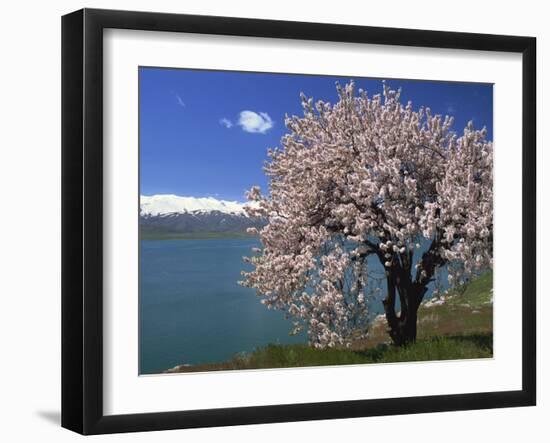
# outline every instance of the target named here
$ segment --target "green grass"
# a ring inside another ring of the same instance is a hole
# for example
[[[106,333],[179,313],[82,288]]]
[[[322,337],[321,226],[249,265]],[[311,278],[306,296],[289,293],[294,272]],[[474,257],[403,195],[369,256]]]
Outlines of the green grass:
[[[493,354],[492,338],[492,334],[470,334],[472,335],[448,336],[434,337],[418,341],[414,344],[403,348],[398,348],[387,345],[386,351],[382,353],[381,357],[377,362],[383,363],[396,362],[444,360],[469,359],[482,358],[491,358]]]
[[[453,297],[448,301],[452,304],[468,304],[472,307],[483,307],[484,305],[491,304],[492,298],[493,277],[492,272],[487,272],[473,280],[468,284],[450,293]]]
[[[444,304],[428,307],[424,305],[419,309],[418,338],[416,343],[403,347],[395,347],[390,342],[385,322],[379,321],[371,326],[368,339],[355,341],[350,349],[340,349],[336,348],[319,350],[305,344],[289,345],[278,345],[272,344],[258,349],[248,354],[239,354],[227,361],[203,365],[179,366],[167,372],[187,372],[298,367],[420,361],[491,358],[493,354],[493,343],[492,272],[487,272],[463,287],[451,292]]]
[[[240,354],[225,362],[191,366],[180,366],[168,372],[197,372],[227,370],[261,369],[303,367],[404,362],[487,358],[491,358],[493,353],[492,342],[492,334],[474,334],[465,336],[435,337],[419,341],[406,347],[399,348],[386,344],[380,344],[375,347],[359,351],[355,351],[344,349],[315,349],[307,345],[277,345],[271,344],[248,354]]]
[[[419,308],[418,317],[418,339],[422,340],[434,337],[449,336],[465,336],[479,334],[492,334],[493,326],[492,283],[492,272],[487,272],[466,285],[449,293],[444,304],[428,307],[424,304]],[[389,342],[386,323],[382,322],[377,322],[370,327],[368,340],[359,341],[353,345],[354,349],[360,348],[371,347],[375,345]]]

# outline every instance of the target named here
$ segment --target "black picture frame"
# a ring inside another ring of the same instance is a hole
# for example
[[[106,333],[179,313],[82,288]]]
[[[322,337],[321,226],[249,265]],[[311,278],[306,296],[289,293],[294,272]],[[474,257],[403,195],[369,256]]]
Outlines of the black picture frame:
[[[536,108],[536,38],[327,24],[156,13],[83,9],[64,16],[62,20],[62,426],[82,434],[95,434],[340,418],[525,406],[536,405]],[[103,30],[109,28],[325,41],[522,53],[522,112],[522,197],[522,390],[493,392],[299,404],[291,404],[122,415],[103,415],[102,273],[103,263],[102,195],[103,159]]]

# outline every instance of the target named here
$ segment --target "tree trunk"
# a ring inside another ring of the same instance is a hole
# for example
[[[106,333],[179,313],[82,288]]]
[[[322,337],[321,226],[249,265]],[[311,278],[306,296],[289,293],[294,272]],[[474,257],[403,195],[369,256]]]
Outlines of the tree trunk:
[[[438,253],[442,233],[438,230],[427,251],[422,254],[422,258],[415,267],[416,275],[413,280],[411,273],[413,262],[413,252],[395,253],[389,257],[381,251],[377,253],[381,264],[386,268],[387,290],[387,296],[383,303],[390,337],[395,345],[401,346],[416,342],[418,309],[433,277],[437,267],[443,266],[446,262]],[[396,313],[396,304],[398,294],[401,307],[399,314]]]
[[[403,346],[415,342],[417,334],[417,315],[419,306],[427,288],[423,287],[419,287],[410,281],[404,281],[389,275],[387,280],[388,286],[388,293],[386,298],[383,302],[389,330],[388,331],[393,343],[397,346]],[[398,293],[401,305],[401,311],[396,314],[396,296]]]

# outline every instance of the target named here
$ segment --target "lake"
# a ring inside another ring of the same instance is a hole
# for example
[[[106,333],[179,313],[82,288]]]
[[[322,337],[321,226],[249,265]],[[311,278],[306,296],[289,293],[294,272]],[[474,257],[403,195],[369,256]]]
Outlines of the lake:
[[[226,360],[240,352],[248,352],[270,343],[288,344],[306,342],[305,335],[290,336],[292,321],[285,319],[283,312],[269,310],[261,304],[253,289],[242,287],[237,282],[242,279],[240,272],[248,266],[241,257],[251,255],[251,248],[259,246],[258,240],[251,238],[232,239],[184,240],[141,240],[140,247],[140,374],[157,373],[180,364],[201,364]]]
[[[282,311],[269,310],[261,304],[253,289],[242,287],[237,282],[242,279],[241,271],[251,267],[241,258],[252,255],[251,248],[261,246],[257,238],[231,238],[227,239],[140,240],[140,374],[157,373],[181,364],[200,364],[224,361],[241,352],[248,352],[271,343],[287,344],[307,342],[305,334],[289,336],[293,323],[285,317]],[[385,294],[385,282],[374,280],[373,285],[379,284],[381,289],[378,295],[368,300],[368,309],[371,317],[383,311],[381,299]],[[369,261],[369,269],[383,279],[384,270],[374,255]],[[443,268],[439,287],[444,290],[448,287],[446,270]],[[422,240],[422,248],[414,253],[417,260],[430,243]],[[431,283],[425,299],[430,298],[435,284]]]

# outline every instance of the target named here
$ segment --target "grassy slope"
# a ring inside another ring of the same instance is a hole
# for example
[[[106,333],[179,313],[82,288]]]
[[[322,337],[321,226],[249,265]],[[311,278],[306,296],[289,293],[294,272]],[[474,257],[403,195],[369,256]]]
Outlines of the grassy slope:
[[[178,366],[168,372],[188,372],[239,369],[253,369],[333,365],[457,359],[492,357],[493,342],[492,338],[493,320],[492,291],[492,273],[488,272],[470,283],[460,291],[456,290],[447,295],[443,304],[425,303],[419,310],[418,339],[416,343],[405,348],[395,348],[389,342],[385,321],[381,318],[371,326],[368,339],[355,342],[351,349],[332,349],[318,350],[305,345],[270,345],[256,350],[250,354],[240,354],[226,362],[191,366]]]
[[[492,288],[492,273],[488,272],[479,277],[460,290],[451,291],[441,305],[426,303],[419,308],[418,335],[419,340],[426,339],[436,336],[483,334],[492,334],[493,327]],[[389,342],[385,322],[376,322],[371,328],[367,343],[362,342],[355,345],[355,349],[370,345]]]

